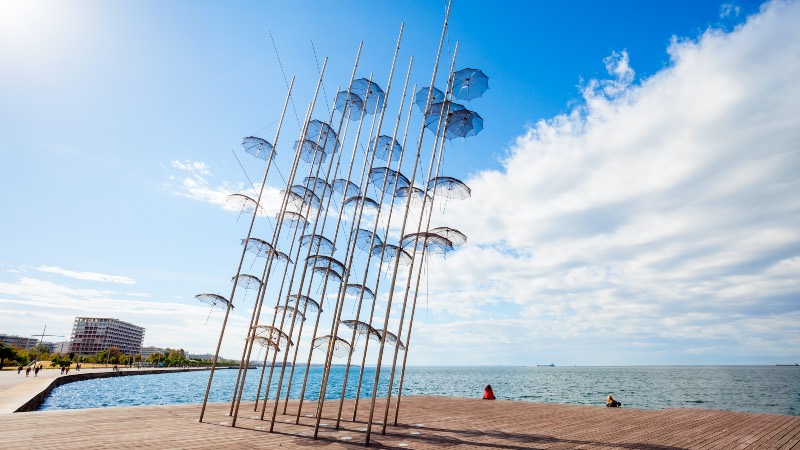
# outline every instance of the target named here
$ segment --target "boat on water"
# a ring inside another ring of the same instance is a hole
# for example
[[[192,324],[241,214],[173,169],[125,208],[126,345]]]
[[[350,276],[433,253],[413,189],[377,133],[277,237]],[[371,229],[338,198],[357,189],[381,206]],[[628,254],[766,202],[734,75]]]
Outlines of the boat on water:
[[[794,364],[776,364],[776,366],[792,366],[790,367],[800,366],[800,364],[796,363],[792,363]]]
[[[555,364],[553,363],[549,363],[551,364],[542,364],[536,366],[538,367],[555,367]]]

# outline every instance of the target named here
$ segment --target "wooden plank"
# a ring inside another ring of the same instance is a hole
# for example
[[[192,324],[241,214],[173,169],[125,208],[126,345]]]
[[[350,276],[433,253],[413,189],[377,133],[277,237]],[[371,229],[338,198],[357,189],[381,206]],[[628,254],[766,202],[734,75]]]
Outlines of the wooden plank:
[[[800,438],[800,417],[689,409],[652,410],[498,401],[425,396],[404,398],[399,426],[388,426],[384,436],[378,423],[373,425],[371,440],[374,447],[426,449],[441,448],[487,448],[588,449],[681,448],[704,449],[733,448],[793,448]],[[178,405],[33,412],[0,415],[0,429],[14,430],[11,436],[4,436],[4,446],[19,448],[58,446],[65,442],[88,441],[98,448],[238,448],[300,448],[324,446],[328,449],[353,449],[355,445],[363,445],[368,412],[362,404],[356,421],[342,420],[339,430],[334,428],[338,402],[326,402],[321,422],[329,425],[320,429],[319,439],[312,439],[314,418],[305,417],[316,405],[307,403],[299,425],[293,424],[298,402],[290,402],[287,415],[278,414],[273,433],[268,432],[269,422],[258,420],[259,413],[252,413],[253,403],[242,403],[236,429],[219,423],[230,423],[228,403],[210,404],[206,412],[206,422],[198,423],[200,405]],[[351,418],[353,401],[347,400],[343,416]],[[382,400],[375,416],[382,419]]]

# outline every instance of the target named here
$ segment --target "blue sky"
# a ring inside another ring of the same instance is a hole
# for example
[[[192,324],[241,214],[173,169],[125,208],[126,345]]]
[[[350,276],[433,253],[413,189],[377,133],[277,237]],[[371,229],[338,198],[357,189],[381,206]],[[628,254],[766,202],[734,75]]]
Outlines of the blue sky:
[[[442,64],[446,66],[457,40],[460,44],[457,67],[477,67],[489,74],[491,90],[469,105],[483,115],[487,127],[477,136],[449,143],[444,173],[468,181],[474,197],[446,204],[440,220],[467,233],[470,243],[445,259],[431,260],[409,357],[412,364],[716,364],[789,362],[800,356],[800,262],[798,121],[800,38],[792,25],[800,15],[798,2],[510,2],[495,4],[455,1]],[[272,140],[286,92],[284,76],[298,78],[278,151],[281,170],[287,171],[289,151],[324,57],[330,57],[316,117],[324,116],[337,86],[346,85],[360,40],[365,41],[357,77],[373,76],[384,86],[401,22],[406,26],[388,110],[394,116],[409,58],[415,57],[410,83],[428,84],[445,8],[439,2],[231,2],[6,1],[0,5],[0,172],[0,332],[31,336],[45,325],[56,334],[68,335],[75,316],[111,316],[147,327],[146,344],[213,352],[222,314],[216,310],[206,326],[207,309],[192,299],[199,292],[229,292],[247,222],[223,204],[226,194],[245,191],[261,170],[239,147],[242,137],[254,134]],[[248,315],[245,307],[236,310],[222,352],[230,358],[239,353]],[[273,174],[267,184],[279,190],[281,179]]]

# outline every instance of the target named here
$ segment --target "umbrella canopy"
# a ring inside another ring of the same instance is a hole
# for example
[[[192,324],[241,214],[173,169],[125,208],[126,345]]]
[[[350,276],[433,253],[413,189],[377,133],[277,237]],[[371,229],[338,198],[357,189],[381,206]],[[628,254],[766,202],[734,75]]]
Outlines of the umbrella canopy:
[[[465,100],[471,100],[480,97],[489,88],[488,83],[488,77],[480,69],[466,68],[454,72],[452,78],[452,88],[451,92],[456,99]]]

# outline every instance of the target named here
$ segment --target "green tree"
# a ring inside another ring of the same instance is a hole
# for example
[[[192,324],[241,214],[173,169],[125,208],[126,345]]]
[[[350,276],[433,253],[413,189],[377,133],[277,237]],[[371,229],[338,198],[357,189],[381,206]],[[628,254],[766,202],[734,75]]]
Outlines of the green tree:
[[[63,368],[70,367],[72,363],[71,359],[69,354],[62,355],[59,353],[55,353],[51,359],[51,363],[56,366]]]
[[[148,362],[152,363],[155,367],[159,362],[163,362],[165,358],[163,354],[157,352],[152,354],[145,360]]]
[[[0,370],[7,364],[11,364],[17,360],[18,356],[16,350],[2,342],[0,342]]]
[[[167,349],[166,353],[167,353],[166,359],[170,367],[171,366],[177,366],[184,365],[187,360],[184,349]]]
[[[42,361],[51,359],[50,349],[48,345],[40,344],[28,350],[29,359],[34,359]]]
[[[95,361],[101,364],[105,363],[112,364],[118,364],[122,355],[123,355],[119,347],[113,346],[108,349],[98,352],[95,356]]]

